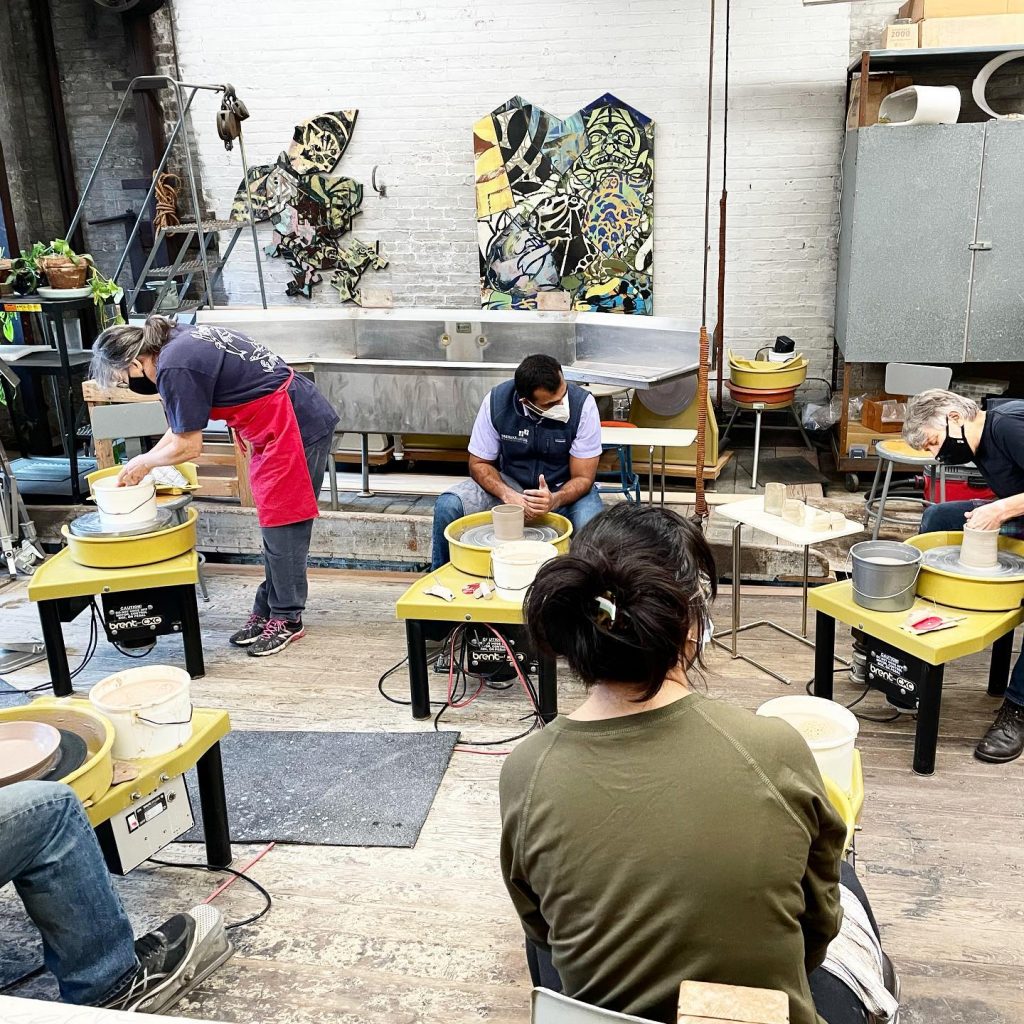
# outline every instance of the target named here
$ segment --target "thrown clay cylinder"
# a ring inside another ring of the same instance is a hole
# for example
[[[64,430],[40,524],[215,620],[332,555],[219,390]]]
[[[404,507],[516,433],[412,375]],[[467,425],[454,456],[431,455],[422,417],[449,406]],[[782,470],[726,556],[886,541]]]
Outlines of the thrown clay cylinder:
[[[974,529],[965,523],[963,534],[963,539],[959,559],[962,564],[974,568],[995,568],[998,564],[998,547],[999,529],[985,530]]]
[[[493,507],[492,518],[495,539],[501,542],[522,540],[524,532],[524,507],[507,503]]]

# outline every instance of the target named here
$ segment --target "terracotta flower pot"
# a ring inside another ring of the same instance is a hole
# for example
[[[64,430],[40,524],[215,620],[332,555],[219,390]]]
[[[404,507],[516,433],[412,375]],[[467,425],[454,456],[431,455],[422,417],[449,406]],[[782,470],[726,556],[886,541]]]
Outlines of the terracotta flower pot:
[[[14,290],[12,285],[7,284],[7,279],[10,275],[13,263],[11,259],[0,259],[0,296],[7,296],[13,294]]]
[[[77,264],[65,256],[48,256],[40,258],[38,262],[40,267],[45,273],[49,286],[56,289],[73,289],[82,288],[85,284],[89,268],[89,264],[84,258],[80,258]]]

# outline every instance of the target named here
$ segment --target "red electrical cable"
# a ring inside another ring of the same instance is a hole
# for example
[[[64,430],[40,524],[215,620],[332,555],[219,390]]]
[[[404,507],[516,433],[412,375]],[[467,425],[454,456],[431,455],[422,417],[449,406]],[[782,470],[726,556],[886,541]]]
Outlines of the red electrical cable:
[[[239,875],[233,875],[215,889],[202,903],[206,904],[212,903],[214,899],[238,880]],[[242,868],[238,869],[242,875],[253,866],[275,847],[276,842],[270,842],[267,846],[262,849],[257,855]]]

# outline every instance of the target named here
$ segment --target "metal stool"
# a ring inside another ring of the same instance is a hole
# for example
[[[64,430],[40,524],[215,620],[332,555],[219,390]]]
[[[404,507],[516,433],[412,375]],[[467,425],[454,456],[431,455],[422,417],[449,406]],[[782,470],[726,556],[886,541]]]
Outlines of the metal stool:
[[[886,513],[886,503],[890,495],[890,486],[894,465],[898,463],[925,469],[932,478],[932,491],[934,495],[937,472],[939,500],[945,502],[945,467],[934,459],[928,452],[913,448],[901,439],[877,442],[875,449],[878,462],[870,493],[865,502],[865,526],[872,529],[872,540],[877,540],[882,521],[904,526],[914,526],[920,524],[916,513]],[[899,494],[890,496],[919,506],[922,511],[934,503],[921,496]],[[884,462],[885,474],[880,496],[875,498]]]
[[[813,453],[814,449],[803,427],[794,405],[794,398],[787,401],[778,403],[734,401],[734,408],[731,417],[719,442],[720,448],[724,447],[731,429],[740,411],[753,411],[755,415],[755,430],[752,478],[752,488],[757,489],[757,482],[762,422],[762,413],[788,409],[792,416],[800,433],[806,448]],[[784,429],[781,427],[769,427],[769,429]]]

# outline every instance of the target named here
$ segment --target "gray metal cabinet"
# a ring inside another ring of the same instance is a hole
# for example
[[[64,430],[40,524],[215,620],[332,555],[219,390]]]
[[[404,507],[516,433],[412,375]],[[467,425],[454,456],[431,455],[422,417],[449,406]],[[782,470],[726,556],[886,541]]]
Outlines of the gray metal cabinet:
[[[1024,359],[1024,123],[992,121],[988,123],[898,128],[878,126],[848,132],[844,157],[835,335],[846,360],[939,362],[1002,361]]]

